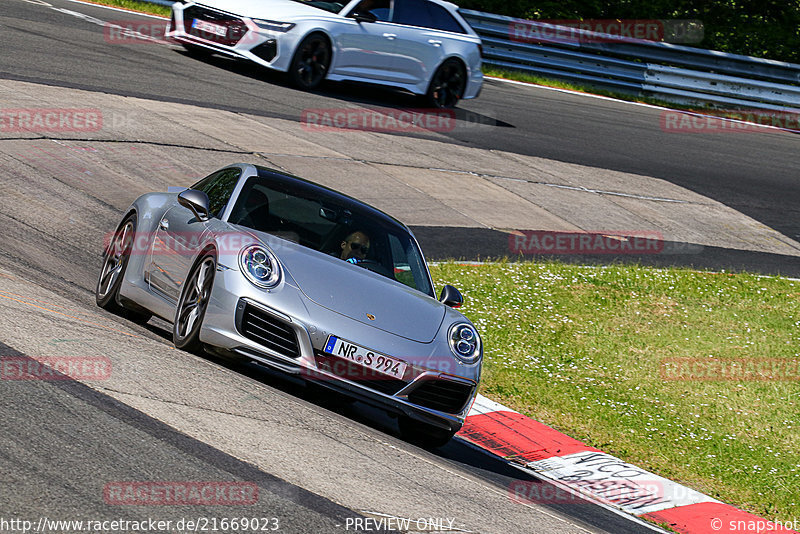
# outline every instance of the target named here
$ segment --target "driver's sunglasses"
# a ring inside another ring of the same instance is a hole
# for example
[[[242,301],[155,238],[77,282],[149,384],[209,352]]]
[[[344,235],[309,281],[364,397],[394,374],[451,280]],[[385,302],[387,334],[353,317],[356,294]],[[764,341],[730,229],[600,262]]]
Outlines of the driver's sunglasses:
[[[360,243],[354,242],[350,242],[349,245],[351,249],[352,250],[357,252],[360,250],[364,255],[368,254],[369,250],[369,246],[368,245],[364,245]]]

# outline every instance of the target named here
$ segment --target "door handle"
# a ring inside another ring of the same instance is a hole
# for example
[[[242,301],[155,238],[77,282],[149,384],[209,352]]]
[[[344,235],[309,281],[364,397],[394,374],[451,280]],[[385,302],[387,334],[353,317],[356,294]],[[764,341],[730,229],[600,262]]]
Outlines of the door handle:
[[[429,39],[428,42],[429,43],[435,46],[441,46],[442,42],[441,40]]]
[[[164,230],[168,230],[169,228],[169,223],[168,219],[164,218],[166,219],[162,219],[159,224],[160,228]]]
[[[397,36],[396,34],[390,33],[383,33],[383,37],[384,37],[390,40],[394,40]]]

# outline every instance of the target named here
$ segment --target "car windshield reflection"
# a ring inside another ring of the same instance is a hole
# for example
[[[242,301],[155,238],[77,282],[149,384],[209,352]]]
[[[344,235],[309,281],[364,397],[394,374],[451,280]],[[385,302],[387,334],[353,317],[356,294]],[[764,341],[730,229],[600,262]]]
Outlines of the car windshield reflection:
[[[326,197],[323,189],[315,190],[312,197],[263,177],[258,176],[247,179],[228,217],[228,222],[273,235],[359,266],[432,296],[433,292],[427,270],[415,241],[401,225],[392,225],[366,210],[360,210],[354,205],[344,205],[336,195]]]

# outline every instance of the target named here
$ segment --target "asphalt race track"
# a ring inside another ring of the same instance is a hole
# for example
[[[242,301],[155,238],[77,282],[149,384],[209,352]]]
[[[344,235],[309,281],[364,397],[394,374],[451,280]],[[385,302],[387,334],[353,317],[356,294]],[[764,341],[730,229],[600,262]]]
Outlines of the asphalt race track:
[[[479,99],[463,103],[460,107],[471,114],[471,122],[495,121],[501,126],[490,136],[481,128],[459,128],[448,136],[454,143],[506,151],[664,179],[735,208],[792,239],[800,237],[800,186],[797,175],[799,139],[790,133],[682,135],[661,131],[661,110],[652,109],[489,81]],[[210,62],[189,58],[174,48],[148,45],[110,46],[100,28],[78,18],[63,15],[22,0],[5,1],[0,28],[4,44],[0,68],[1,77],[177,102],[297,120],[304,109],[341,107],[345,101],[383,106],[413,106],[416,102],[378,88],[341,85],[317,95],[306,95],[287,87],[281,77],[220,58]],[[79,11],[102,20],[138,20],[135,16],[80,5]],[[75,10],[77,5],[61,0],[50,3]]]
[[[649,532],[655,530],[594,504],[518,503],[508,497],[509,484],[524,475],[456,440],[438,451],[426,451],[398,439],[394,421],[361,404],[347,405],[252,365],[242,366],[172,349],[169,325],[157,319],[142,327],[98,310],[92,298],[102,238],[137,194],[185,184],[226,163],[253,158],[344,189],[413,225],[430,257],[475,257],[508,253],[508,230],[639,229],[637,221],[648,220],[674,245],[675,253],[645,261],[800,274],[800,188],[796,174],[799,137],[785,132],[680,135],[660,130],[661,110],[490,81],[478,100],[462,103],[457,126],[449,132],[321,134],[297,126],[304,109],[416,106],[415,99],[385,89],[336,84],[315,95],[290,89],[282,78],[219,57],[201,62],[173,45],[112,43],[104,35],[103,22],[150,19],[62,0],[3,0],[0,10],[0,108],[99,108],[111,118],[129,117],[91,134],[32,135],[0,132],[0,356],[27,360],[53,356],[106,358],[113,372],[100,382],[0,380],[5,430],[0,437],[0,465],[6,476],[0,496],[0,519],[173,521],[202,518],[276,517],[280,532],[340,532],[365,530],[363,520],[391,517],[453,520],[452,532]],[[155,480],[241,482],[259,487],[256,505],[119,506],[103,496],[108,483]],[[624,213],[622,228],[608,226]]]

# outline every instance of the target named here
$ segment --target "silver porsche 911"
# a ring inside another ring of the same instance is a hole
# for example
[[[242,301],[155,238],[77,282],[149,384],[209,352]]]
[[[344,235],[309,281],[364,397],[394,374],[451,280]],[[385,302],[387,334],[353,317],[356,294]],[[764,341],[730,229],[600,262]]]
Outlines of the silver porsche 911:
[[[247,164],[237,164],[218,170],[187,189],[165,193],[148,193],[135,200],[106,244],[96,294],[98,306],[144,322],[154,314],[173,323],[173,342],[178,349],[208,351],[260,363],[382,408],[399,417],[399,427],[404,438],[434,447],[445,443],[458,431],[472,404],[480,377],[483,353],[481,339],[471,322],[456,310],[463,302],[457,289],[446,284],[437,301],[430,274],[416,240],[406,226],[377,209],[323,186],[274,170]]]

